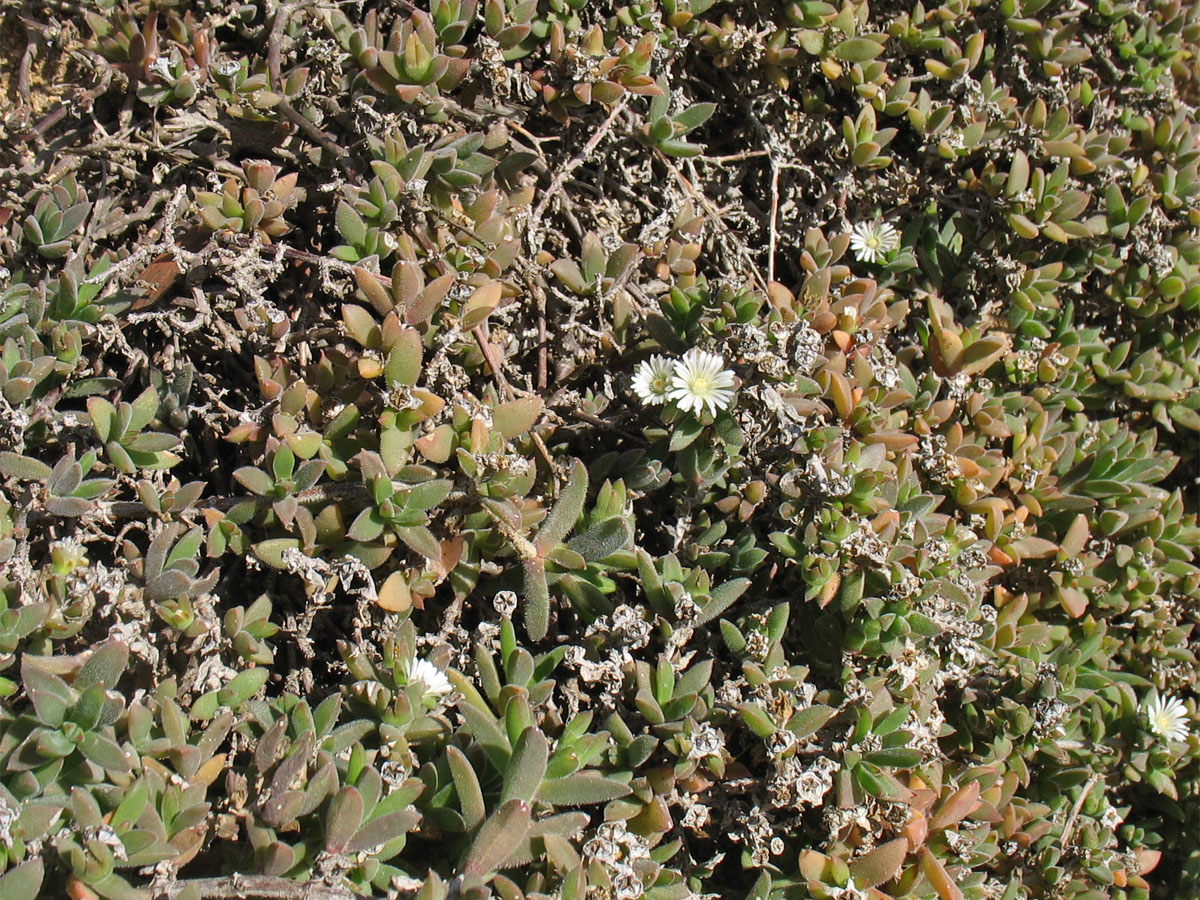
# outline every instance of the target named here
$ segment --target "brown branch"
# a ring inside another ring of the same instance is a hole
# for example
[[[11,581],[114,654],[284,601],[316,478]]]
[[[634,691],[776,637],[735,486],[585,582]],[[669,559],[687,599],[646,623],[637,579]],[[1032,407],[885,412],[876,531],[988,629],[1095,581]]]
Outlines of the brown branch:
[[[30,75],[33,61],[37,48],[37,39],[34,28],[31,22],[23,16],[19,16],[27,34],[27,43],[18,68],[16,83],[17,91],[22,100],[28,101],[30,96]]]
[[[17,143],[27,141],[39,136],[45,131],[61,120],[67,115],[68,108],[65,103],[57,106],[25,132],[13,137],[13,141]]]
[[[294,108],[286,98],[281,95],[278,107],[287,119],[295,125],[309,138],[331,154],[339,167],[348,176],[353,174],[354,170],[347,158],[346,151],[335,142],[332,138]]]
[[[646,441],[644,437],[628,431],[616,423],[578,409],[569,409],[566,414],[583,422],[613,431],[623,437],[633,442],[644,445]]]
[[[586,161],[610,132],[629,102],[626,97],[613,107],[608,116],[592,135],[578,154],[559,170],[531,214],[526,232],[530,250],[530,259],[535,260],[544,243],[544,237],[541,233],[541,221],[550,201],[559,195],[564,185],[573,172]],[[540,284],[534,284],[532,279],[528,279],[537,304],[538,352],[536,383],[539,392],[548,389],[549,353],[545,288]],[[544,162],[545,158],[539,145],[536,150]],[[576,221],[570,216],[577,232],[580,230]]]
[[[286,878],[263,875],[243,875],[236,874],[229,876],[178,880],[153,894],[155,900],[173,900],[190,887],[202,900],[240,900],[252,898],[259,900],[355,900],[358,896],[346,888],[316,881],[298,882]]]
[[[723,219],[720,211],[710,199],[696,188],[670,159],[658,149],[655,154],[685,191],[697,201],[720,231],[729,239],[763,292],[769,293],[768,283],[759,269],[747,247]]]
[[[1059,842],[1060,848],[1066,851],[1082,808],[1088,796],[1097,784],[1101,781],[1102,777],[1101,773],[1093,773],[1082,789],[1075,801],[1066,821]]]
[[[751,150],[735,154],[719,156],[713,156],[701,155],[696,158],[699,161],[720,165],[732,162],[738,162],[770,155],[770,151],[764,150]]]
[[[540,276],[536,276],[537,283],[533,285],[537,308],[538,321],[537,325],[538,347],[537,379],[536,383],[539,393],[548,389],[549,349],[548,345],[547,310],[547,300],[545,288],[541,281]]]
[[[546,208],[552,198],[556,196],[571,173],[586,161],[611,130],[616,121],[628,104],[628,98],[623,98],[612,110],[609,115],[587,142],[579,153],[566,164],[554,178],[531,215],[527,232],[529,236],[532,254],[536,254],[541,248],[542,241],[539,234],[540,223]]]
[[[772,153],[769,158],[771,169],[771,201],[769,225],[768,260],[768,267],[767,278],[769,283],[775,282],[775,263],[777,240],[777,221],[779,201],[779,186],[780,166]]]
[[[489,340],[482,329],[482,325],[475,325],[471,331],[498,386],[504,399],[513,399],[513,390],[503,373],[502,368],[496,360]]]
[[[431,206],[424,210],[443,223],[448,226],[457,229],[480,245],[483,249],[489,245],[476,234],[472,228],[462,223],[455,221],[435,207]]]
[[[357,483],[336,482],[310,488],[295,495],[297,502],[306,506],[342,500],[356,501],[364,504],[371,499],[365,484]],[[150,518],[153,514],[141,501],[113,501],[93,500],[90,514],[112,519],[139,519]],[[225,512],[245,502],[253,502],[260,508],[265,508],[273,502],[270,497],[248,496],[211,497],[207,502],[198,502],[178,512],[214,510]],[[28,511],[29,524],[42,524],[69,517],[38,509]]]
[[[280,97],[277,107],[284,116],[311,140],[329,153],[348,177],[354,173],[345,150],[331,137],[295,109],[285,95],[281,75],[281,40],[288,20],[293,12],[312,4],[308,2],[281,4],[277,9],[268,40],[267,66],[271,89]]]

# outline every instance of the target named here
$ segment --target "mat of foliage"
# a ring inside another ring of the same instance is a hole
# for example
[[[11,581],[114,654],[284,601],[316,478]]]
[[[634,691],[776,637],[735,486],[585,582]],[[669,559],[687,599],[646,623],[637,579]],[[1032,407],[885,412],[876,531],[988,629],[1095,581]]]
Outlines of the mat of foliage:
[[[0,898],[164,898],[684,900],[1148,900],[1200,893],[1200,739],[1196,722],[1197,468],[1200,421],[1200,6],[1181,0],[1022,0],[719,2],[712,0],[301,0],[293,2],[0,1]]]

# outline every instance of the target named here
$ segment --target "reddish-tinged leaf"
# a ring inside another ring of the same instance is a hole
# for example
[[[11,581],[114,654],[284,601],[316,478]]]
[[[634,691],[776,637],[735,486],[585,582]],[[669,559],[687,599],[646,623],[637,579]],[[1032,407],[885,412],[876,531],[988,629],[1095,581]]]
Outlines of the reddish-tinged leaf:
[[[492,872],[513,852],[525,837],[529,829],[531,821],[530,804],[522,800],[514,799],[504,804],[482,825],[470,851],[463,869],[464,874],[482,876]]]
[[[448,424],[442,424],[427,434],[417,439],[414,443],[417,450],[425,459],[435,463],[443,463],[448,460],[452,452],[455,433],[452,427]]]
[[[499,303],[504,286],[499,282],[490,282],[475,291],[463,306],[461,314],[461,326],[465,329],[470,329],[483,322]]]
[[[385,289],[378,277],[366,269],[359,267],[354,267],[354,274],[356,283],[376,311],[382,316],[392,311],[394,304],[392,297]]]
[[[1060,544],[1061,553],[1067,558],[1075,557],[1082,553],[1091,533],[1087,517],[1080,512],[1069,527]]]
[[[972,813],[979,805],[980,784],[976,781],[970,783],[953,794],[943,803],[931,820],[931,828],[936,831],[957,823]]]
[[[392,573],[384,582],[377,592],[377,604],[386,611],[400,613],[412,607],[412,596],[407,581],[403,572],[398,571]]]
[[[325,848],[328,852],[336,854],[344,852],[361,825],[364,806],[363,798],[357,789],[346,784],[333,799],[330,804],[325,830],[326,841]]]
[[[1162,856],[1161,851],[1149,849],[1142,849],[1134,853],[1137,859],[1141,870],[1140,874],[1145,875],[1151,873],[1158,865]]]
[[[165,296],[177,282],[182,272],[172,253],[166,253],[158,256],[139,273],[138,280],[145,288],[146,293],[132,304],[131,310],[137,311],[153,305]]]
[[[1074,588],[1066,586],[1062,586],[1057,589],[1059,601],[1065,611],[1073,618],[1079,618],[1086,612],[1088,604],[1086,595]]]
[[[434,280],[427,285],[416,300],[405,310],[405,321],[410,324],[416,324],[428,322],[432,317],[437,307],[445,297],[453,283],[455,278],[454,273],[449,273]]]
[[[802,875],[808,880],[819,881],[823,879],[828,861],[827,857],[815,850],[803,850],[799,856],[799,868]]]
[[[919,851],[921,869],[926,878],[942,900],[964,900],[964,895],[938,858],[926,847],[921,847]]]
[[[1051,541],[1035,536],[1028,536],[1012,542],[1008,547],[1009,555],[1015,555],[1016,560],[1047,558],[1057,554],[1059,546]]]
[[[536,422],[542,411],[544,404],[540,397],[526,397],[507,401],[498,405],[493,413],[494,428],[506,439],[515,438],[528,431]]]
[[[862,887],[874,887],[890,880],[895,877],[903,865],[908,852],[908,842],[903,838],[898,838],[877,847],[850,865],[850,870],[856,884]]]

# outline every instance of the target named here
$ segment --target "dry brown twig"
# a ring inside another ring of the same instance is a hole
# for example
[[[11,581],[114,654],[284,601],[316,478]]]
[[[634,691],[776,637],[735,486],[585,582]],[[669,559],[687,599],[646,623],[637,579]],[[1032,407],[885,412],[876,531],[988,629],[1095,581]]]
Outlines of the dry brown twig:
[[[203,900],[239,900],[253,898],[257,900],[351,900],[358,896],[347,888],[318,881],[299,883],[290,879],[275,876],[234,874],[230,876],[179,880],[154,894],[155,900],[174,900],[188,890]]]
[[[30,97],[30,82],[32,63],[38,49],[38,38],[36,32],[35,24],[23,16],[17,16],[26,30],[27,43],[18,68],[16,83],[17,92],[22,100],[28,101]]]
[[[304,2],[281,4],[277,9],[268,40],[267,66],[271,89],[279,96],[278,108],[288,120],[308,137],[331,155],[337,164],[348,177],[354,174],[345,150],[325,132],[297,111],[283,93],[280,58],[282,36],[291,15],[295,12],[313,5],[312,0],[304,0]]]
[[[703,162],[720,165],[752,159],[771,155],[769,151],[765,150],[751,150],[729,155],[715,156],[700,155],[697,159]]]
[[[1059,842],[1060,848],[1067,849],[1083,805],[1091,792],[1103,777],[1100,773],[1093,773],[1081,790],[1072,807],[1064,826]]]
[[[541,221],[550,201],[556,197],[563,201],[568,200],[561,192],[565,183],[575,170],[586,161],[610,132],[628,104],[628,98],[624,98],[615,105],[608,116],[592,135],[578,154],[574,157],[555,175],[543,196],[531,213],[526,232],[531,259],[535,259],[542,248],[545,238],[541,231]],[[538,326],[538,348],[537,385],[539,392],[548,389],[549,354],[545,287],[529,278],[531,291],[534,295],[537,304]],[[576,232],[580,230],[578,223],[571,215]],[[541,155],[540,144],[537,151]]]
[[[307,506],[337,501],[352,501],[367,504],[370,500],[367,486],[361,483],[335,482],[326,485],[319,485],[295,494],[297,503]],[[148,519],[156,516],[141,501],[114,501],[92,500],[90,509],[84,516],[92,516],[107,520],[124,519]],[[243,503],[254,502],[259,508],[266,508],[271,502],[269,498],[253,496],[210,497],[174,514],[212,510],[226,512]],[[61,520],[67,517],[35,508],[32,504],[28,511],[29,524],[38,525]]]
[[[728,239],[749,270],[753,278],[764,293],[768,292],[768,283],[745,244],[733,231],[725,221],[720,211],[710,199],[695,187],[692,183],[667,156],[657,149],[654,156],[663,163],[684,191],[700,204],[710,219]]]
[[[585,162],[609,133],[628,104],[628,98],[624,98],[614,106],[609,115],[589,139],[580,152],[567,163],[557,174],[531,214],[527,231],[531,253],[535,254],[540,250],[543,239],[540,233],[541,220],[550,201],[559,194],[565,182],[576,169]]]
[[[777,222],[779,202],[779,188],[780,166],[773,154],[768,154],[771,168],[771,201],[769,221],[768,264],[767,280],[772,284],[775,280],[775,262],[777,242]]]

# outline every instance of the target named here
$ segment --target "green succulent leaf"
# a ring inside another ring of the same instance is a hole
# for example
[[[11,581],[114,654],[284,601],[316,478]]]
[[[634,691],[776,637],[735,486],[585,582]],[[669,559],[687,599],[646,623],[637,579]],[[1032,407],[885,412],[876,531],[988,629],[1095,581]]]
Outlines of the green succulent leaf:
[[[484,823],[478,832],[467,855],[462,871],[465,875],[484,876],[498,868],[516,849],[526,837],[531,824],[531,808],[528,802],[518,799],[512,799],[502,805]]]
[[[74,688],[79,691],[84,691],[96,684],[110,689],[115,688],[128,663],[129,649],[122,641],[111,640],[105,642],[94,649],[75,677]]]
[[[580,772],[543,782],[537,794],[538,799],[555,807],[568,806],[579,806],[607,802],[627,796],[632,792],[629,785],[615,779],[592,773]]]
[[[539,553],[545,555],[555,546],[564,540],[574,526],[582,512],[588,489],[588,476],[587,469],[581,461],[575,460],[571,473],[567,479],[557,502],[541,525],[534,543]]]
[[[337,854],[345,852],[354,836],[359,830],[363,818],[364,802],[361,793],[352,785],[344,785],[330,802],[325,825],[325,851]]]
[[[9,900],[36,900],[40,897],[44,876],[44,865],[40,857],[36,857],[12,868],[0,876],[0,895]]]
[[[40,481],[45,482],[51,476],[51,468],[38,460],[8,451],[0,452],[0,473],[7,477],[30,481]]]
[[[524,599],[523,610],[526,628],[531,638],[536,641],[545,637],[548,631],[551,602],[544,561],[538,559],[524,561]]]
[[[500,799],[501,805],[515,799],[530,802],[537,792],[546,772],[549,750],[548,742],[540,730],[531,726],[522,732],[515,745],[504,774],[504,784]]]
[[[464,822],[468,829],[474,830],[482,824],[486,815],[486,809],[482,789],[474,769],[465,755],[456,747],[452,745],[446,747],[447,757]]]

